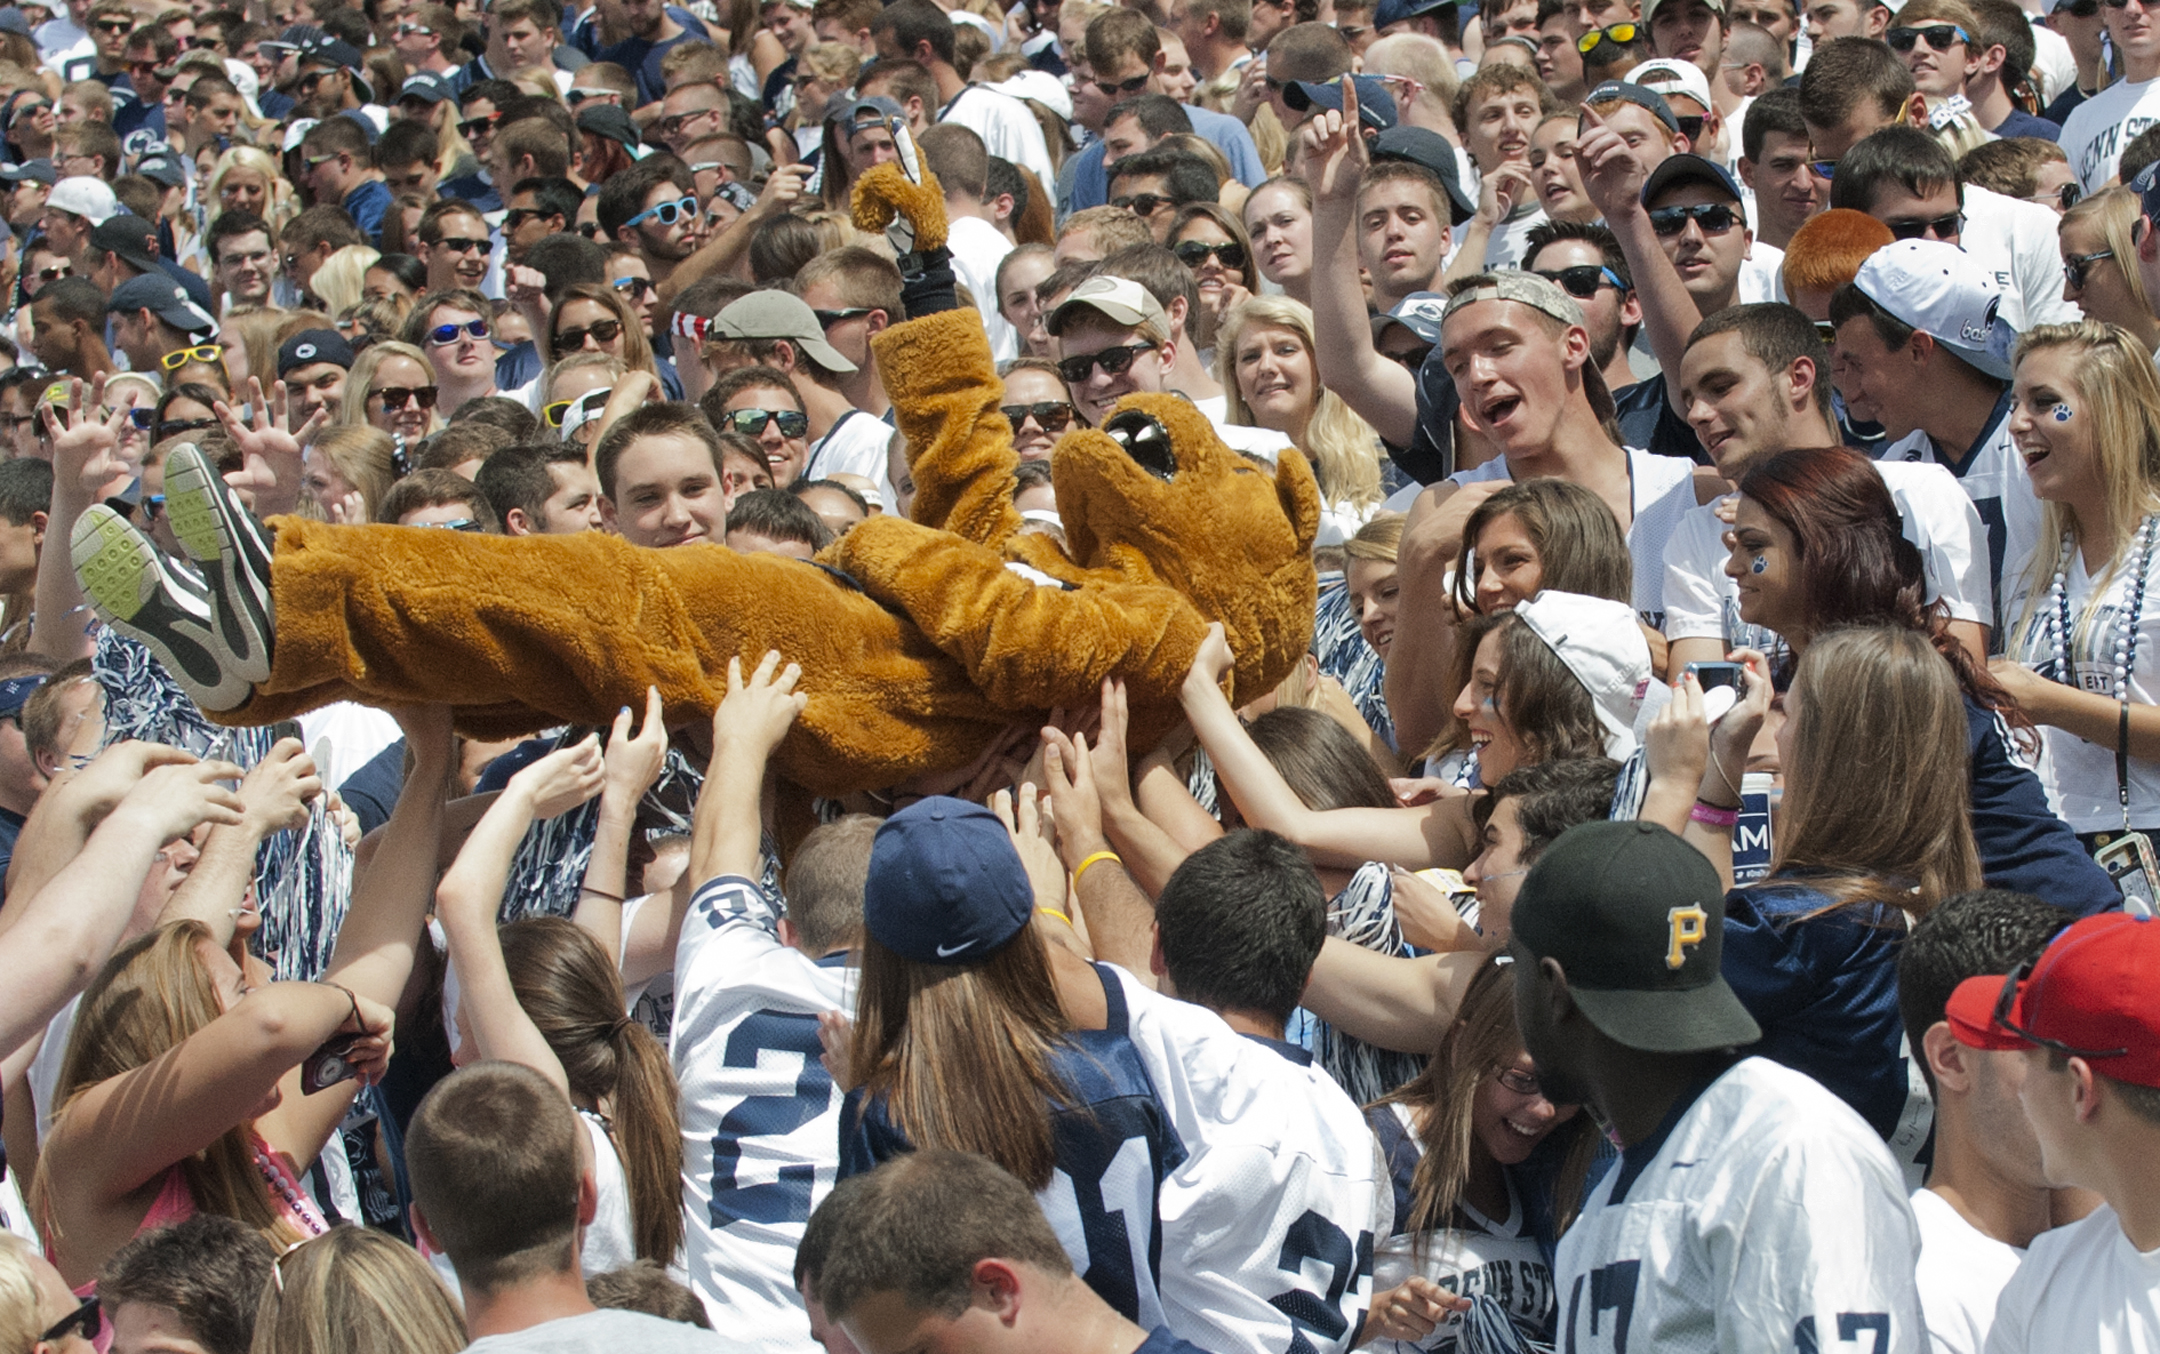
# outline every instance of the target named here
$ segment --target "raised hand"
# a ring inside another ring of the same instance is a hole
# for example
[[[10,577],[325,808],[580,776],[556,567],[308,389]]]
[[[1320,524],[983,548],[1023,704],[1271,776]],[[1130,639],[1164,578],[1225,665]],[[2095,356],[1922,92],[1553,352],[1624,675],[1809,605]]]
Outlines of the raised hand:
[[[1219,687],[1222,676],[1235,666],[1235,657],[1228,644],[1224,626],[1219,622],[1210,623],[1208,634],[1195,654],[1188,682],[1203,682],[1210,687]]]
[[[1297,133],[1303,154],[1302,168],[1316,199],[1333,201],[1354,199],[1363,172],[1369,164],[1369,155],[1362,133],[1354,81],[1342,79],[1343,106],[1340,112],[1316,109]]]
[[[1710,749],[1709,730],[1700,683],[1693,673],[1686,673],[1672,687],[1672,700],[1650,721],[1644,736],[1645,764],[1652,781],[1666,781],[1692,788],[1699,784],[1707,767]]]
[[[794,662],[781,669],[781,654],[769,650],[746,681],[739,656],[729,659],[728,691],[713,716],[713,742],[716,750],[728,743],[743,755],[768,756],[779,744],[807,704],[807,694],[794,691],[802,671]]]
[[[259,514],[291,511],[298,504],[303,443],[331,420],[327,408],[316,410],[295,429],[288,389],[283,381],[275,382],[275,409],[266,397],[259,377],[249,377],[247,402],[253,413],[253,425],[241,422],[231,405],[224,401],[213,402],[213,411],[244,458],[244,469],[227,478],[235,488],[253,488]]]
[[[509,791],[530,795],[535,819],[549,819],[583,804],[601,792],[605,779],[604,763],[596,734],[531,763],[510,778]]]
[[[1504,161],[1482,177],[1479,204],[1476,219],[1491,229],[1498,229],[1508,218],[1516,205],[1534,196],[1536,189],[1527,166],[1517,161]]]
[[[131,739],[112,744],[77,770],[60,772],[47,794],[68,804],[85,831],[111,811],[150,771],[166,765],[191,765],[198,759],[183,749],[157,743]]]
[[[1002,789],[991,795],[988,806],[1007,830],[1022,861],[1033,890],[1036,905],[1068,912],[1066,892],[1068,877],[1053,840],[1054,828],[1033,784],[1021,784],[1017,794]]]
[[[134,396],[130,392],[124,404],[108,409],[104,405],[106,378],[102,373],[92,380],[86,404],[82,380],[71,378],[65,418],[53,404],[40,404],[40,414],[52,439],[55,478],[58,484],[76,486],[94,498],[127,468],[118,453]]]
[[[1648,172],[1642,156],[1585,104],[1581,116],[1581,128],[1575,151],[1578,168],[1587,194],[1609,222],[1640,209],[1641,192]]]
[[[662,703],[657,687],[649,687],[643,724],[634,738],[630,735],[633,711],[626,706],[619,712],[611,730],[604,757],[606,783],[605,792],[614,801],[635,802],[655,783],[664,764],[668,735],[662,719]]]
[[[147,832],[156,832],[161,843],[184,837],[205,821],[215,825],[237,825],[242,823],[245,805],[239,794],[219,782],[240,778],[242,769],[232,763],[216,760],[162,765],[146,773],[122,799],[113,814],[134,820]]]
[[[316,764],[299,739],[285,738],[275,743],[269,753],[248,772],[238,791],[250,825],[264,836],[280,830],[298,828],[306,823],[311,802],[322,793],[323,785]]]

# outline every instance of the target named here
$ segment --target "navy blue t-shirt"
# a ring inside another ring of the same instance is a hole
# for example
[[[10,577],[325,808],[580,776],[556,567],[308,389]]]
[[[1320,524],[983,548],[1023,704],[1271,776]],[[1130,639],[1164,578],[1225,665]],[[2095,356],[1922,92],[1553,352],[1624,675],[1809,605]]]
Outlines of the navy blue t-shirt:
[[[2059,140],[2062,126],[2057,122],[2016,109],[1997,127],[1990,130],[1999,138],[2032,137],[2054,142]]]
[[[1702,465],[1712,464],[1693,429],[1674,408],[1668,394],[1666,375],[1661,372],[1648,379],[1614,392],[1616,409],[1615,421],[1620,430],[1622,445],[1642,448],[1657,454],[1685,458]]]

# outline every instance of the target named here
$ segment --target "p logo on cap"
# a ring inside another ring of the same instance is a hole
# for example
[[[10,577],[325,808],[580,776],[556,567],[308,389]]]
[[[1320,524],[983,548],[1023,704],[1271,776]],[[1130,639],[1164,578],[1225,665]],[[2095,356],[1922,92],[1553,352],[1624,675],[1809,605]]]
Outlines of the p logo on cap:
[[[1702,944],[1706,936],[1707,915],[1703,907],[1691,906],[1668,908],[1667,917],[1669,939],[1666,964],[1669,969],[1680,970],[1686,962],[1688,949]]]

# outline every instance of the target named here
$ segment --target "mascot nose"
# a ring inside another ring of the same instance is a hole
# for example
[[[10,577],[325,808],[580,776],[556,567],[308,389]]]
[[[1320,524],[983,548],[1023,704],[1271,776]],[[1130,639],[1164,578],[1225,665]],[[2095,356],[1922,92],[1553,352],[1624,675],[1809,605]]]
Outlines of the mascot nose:
[[[1127,410],[1114,415],[1101,426],[1101,431],[1117,442],[1134,462],[1147,472],[1167,482],[1174,480],[1178,467],[1169,432],[1156,418],[1140,410]]]

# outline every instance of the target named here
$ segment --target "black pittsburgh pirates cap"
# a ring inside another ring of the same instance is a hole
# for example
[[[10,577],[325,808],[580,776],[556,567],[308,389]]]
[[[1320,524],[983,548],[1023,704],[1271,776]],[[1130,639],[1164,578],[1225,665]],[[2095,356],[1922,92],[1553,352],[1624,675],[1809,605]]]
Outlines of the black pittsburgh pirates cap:
[[[1524,880],[1512,916],[1513,937],[1531,956],[1559,961],[1574,1001],[1598,1030],[1626,1047],[1657,1053],[1685,1053],[1753,1044],[1762,1036],[1759,1027],[1720,974],[1724,895],[1717,872],[1700,852],[1660,825],[1607,821],[1577,825],[1547,847]]]

